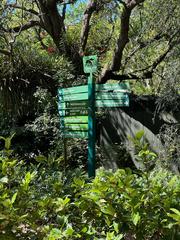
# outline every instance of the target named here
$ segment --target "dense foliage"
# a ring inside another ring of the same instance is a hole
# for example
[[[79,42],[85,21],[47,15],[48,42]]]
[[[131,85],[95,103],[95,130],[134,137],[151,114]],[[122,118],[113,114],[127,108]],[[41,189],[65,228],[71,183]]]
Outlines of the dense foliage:
[[[129,169],[120,169],[115,172],[107,171],[103,169],[98,170],[96,178],[90,182],[84,172],[86,168],[86,159],[84,155],[87,145],[77,140],[68,146],[70,150],[69,165],[64,168],[62,136],[59,127],[59,119],[57,109],[57,88],[85,84],[87,77],[83,74],[82,55],[98,54],[99,67],[96,77],[97,82],[102,83],[129,80],[132,89],[135,94],[154,94],[162,97],[158,99],[156,112],[169,109],[178,112],[178,103],[180,90],[179,31],[180,8],[178,0],[122,0],[72,0],[68,1],[58,0],[1,0],[0,5],[0,136],[9,136],[14,133],[13,137],[0,137],[0,239],[5,240],[42,240],[71,239],[142,240],[170,239],[175,240],[179,238],[180,212],[179,206],[180,186],[180,177],[167,170],[173,161],[179,165],[179,124],[162,129],[160,136],[165,146],[165,150],[160,157],[151,151],[146,143],[140,140],[143,135],[142,131],[131,139],[135,146],[137,160],[142,162],[143,172],[133,172]],[[159,160],[160,164],[152,171],[154,166]],[[11,150],[11,139],[13,143],[13,150]]]
[[[38,165],[25,165],[23,161],[14,157],[12,151],[10,150],[11,138],[1,138],[5,143],[5,149],[0,152],[0,238],[5,240],[9,239],[13,240],[18,239],[39,239],[49,240],[64,239],[104,239],[108,240],[133,239],[172,239],[176,240],[179,236],[180,214],[179,210],[180,182],[179,176],[173,175],[169,172],[161,169],[148,173],[134,173],[129,169],[121,169],[115,172],[107,171],[100,169],[95,179],[87,182],[87,178],[81,170],[63,172],[61,167],[62,157],[56,160],[39,157],[37,159]]]
[[[19,0],[17,1],[12,0],[10,1],[2,1],[0,8],[1,17],[0,48],[1,55],[0,62],[9,62],[9,72],[14,80],[13,70],[16,65],[18,55],[20,60],[27,57],[32,60],[35,55],[28,57],[29,53],[27,52],[29,43],[32,49],[37,49],[37,56],[41,51],[44,55],[47,53],[51,55],[53,60],[53,64],[57,64],[54,55],[65,56],[73,63],[75,76],[83,74],[81,60],[81,56],[85,54],[98,54],[100,63],[98,82],[105,82],[113,79],[117,81],[126,80],[131,80],[141,85],[141,92],[146,91],[158,94],[166,89],[167,85],[176,91],[179,86],[179,63],[178,59],[179,53],[179,5],[177,0],[171,0],[166,2],[154,0],[134,0],[116,1],[106,0],[102,1],[96,0],[82,1],[84,0],[60,1],[56,0],[36,1]],[[3,71],[2,76],[7,75],[7,71]],[[38,70],[38,66],[34,70]]]
[[[91,0],[87,1],[79,0],[65,1],[51,0],[41,1],[13,0],[9,1],[3,0],[0,4],[0,133],[6,136],[16,131],[15,146],[20,156],[24,150],[29,157],[42,153],[47,156],[51,150],[56,151],[59,142],[56,104],[55,99],[58,86],[72,86],[86,83],[87,79],[83,72],[82,63],[82,55],[98,54],[99,70],[96,76],[97,82],[129,80],[134,94],[156,94],[162,97],[158,102],[158,110],[167,106],[174,109],[178,108],[179,78],[179,16],[179,5],[177,0],[164,1],[150,0],[123,1],[113,0]],[[55,142],[55,149],[51,148]]]

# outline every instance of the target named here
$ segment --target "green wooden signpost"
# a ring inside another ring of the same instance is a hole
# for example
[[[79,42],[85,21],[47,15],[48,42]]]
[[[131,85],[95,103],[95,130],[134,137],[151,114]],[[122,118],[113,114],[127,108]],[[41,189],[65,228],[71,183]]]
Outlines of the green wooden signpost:
[[[83,62],[84,72],[88,74],[88,83],[87,85],[65,88],[58,89],[58,99],[59,97],[58,105],[60,117],[60,123],[64,138],[65,159],[66,157],[66,138],[77,138],[88,139],[88,173],[89,177],[95,177],[95,153],[96,131],[96,118],[95,113],[99,108],[116,107],[129,107],[129,98],[130,88],[129,83],[107,84],[95,84],[94,80],[93,75],[97,70],[97,55],[94,56],[87,56],[83,58]]]
[[[89,74],[88,79],[88,173],[89,177],[95,177],[95,153],[96,135],[96,127],[95,104],[95,81],[93,77],[93,72],[94,74],[97,70],[97,56],[95,55],[93,56],[86,56],[83,58],[83,62],[84,72]]]

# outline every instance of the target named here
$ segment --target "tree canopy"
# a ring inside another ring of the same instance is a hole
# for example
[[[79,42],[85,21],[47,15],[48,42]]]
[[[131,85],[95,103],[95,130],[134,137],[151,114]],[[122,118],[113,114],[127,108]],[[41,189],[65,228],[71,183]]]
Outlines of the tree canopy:
[[[42,86],[50,91],[55,93],[58,85],[66,86],[77,85],[85,83],[86,78],[83,72],[82,60],[82,56],[87,55],[97,54],[99,59],[99,66],[96,81],[99,83],[105,83],[108,81],[121,81],[126,80],[130,81],[134,92],[140,94],[165,94],[164,101],[171,101],[177,98],[172,97],[179,93],[180,82],[179,73],[179,55],[180,49],[179,44],[180,36],[179,31],[180,7],[177,0],[162,1],[150,0],[100,0],[71,0],[67,1],[59,0],[2,0],[0,6],[0,105],[7,109],[13,109],[14,112],[24,112],[20,107],[32,110],[33,96],[37,86]]]
[[[82,71],[77,64],[79,57],[88,54],[98,54],[101,65],[98,80],[100,83],[104,83],[111,79],[118,80],[149,80],[158,78],[158,85],[165,77],[170,68],[178,68],[176,59],[179,51],[178,43],[179,39],[179,19],[180,7],[177,0],[164,1],[150,0],[127,0],[123,1],[117,0],[113,1],[109,0],[95,0],[85,1],[71,0],[67,1],[59,0],[25,0],[7,1],[3,0],[1,4],[1,14],[0,39],[1,47],[0,52],[7,56],[12,57],[13,47],[20,36],[24,35],[25,31],[34,36],[33,41],[39,41],[43,49],[51,52],[57,51],[59,55],[66,55],[74,64],[76,69],[82,74]],[[51,47],[46,41],[49,35],[53,43]],[[177,73],[173,73],[175,78]]]

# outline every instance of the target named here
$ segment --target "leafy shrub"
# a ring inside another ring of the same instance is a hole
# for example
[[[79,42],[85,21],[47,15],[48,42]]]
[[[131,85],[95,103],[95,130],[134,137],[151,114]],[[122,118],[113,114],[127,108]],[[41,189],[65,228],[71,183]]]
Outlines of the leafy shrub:
[[[0,59],[0,134],[6,136],[10,135],[12,130],[17,133],[15,138],[13,140],[14,144],[13,147],[16,153],[23,157],[23,151],[31,159],[39,153],[42,153],[48,155],[47,150],[51,148],[55,154],[59,154],[59,146],[60,139],[58,126],[59,128],[59,117],[57,111],[56,95],[58,86],[71,85],[74,81],[76,82],[74,74],[75,71],[71,62],[66,57],[55,54],[56,53],[50,54],[36,41],[32,42],[32,34],[25,34],[14,43],[12,58],[2,55]],[[29,123],[29,129],[24,127]]]
[[[146,140],[144,134],[144,130],[141,130],[137,132],[134,137],[130,137],[129,135],[129,140],[134,144],[135,152],[135,157],[136,161],[138,161],[140,165],[140,169],[143,171],[148,171],[154,167],[157,159],[158,158],[157,154],[150,150],[149,144]]]
[[[161,151],[160,156],[161,159],[160,164],[164,167],[172,170],[177,173],[179,173],[180,171],[180,140],[179,136],[180,130],[180,124],[175,124],[171,125],[167,124],[168,125],[164,124],[161,129],[160,134],[159,132],[159,137],[163,143],[164,147],[165,148]]]
[[[174,239],[178,239],[179,235],[178,228],[180,224],[179,204],[180,182],[179,176],[174,175],[171,173],[162,169],[141,175],[133,174],[130,169],[121,169],[115,172],[99,169],[94,180],[88,180],[85,174],[79,170],[67,171],[65,174],[61,169],[61,162],[64,158],[54,159],[50,159],[40,156],[37,158],[38,166],[31,165],[27,166],[21,161],[12,157],[12,152],[10,148],[11,142],[11,138],[2,138],[5,147],[0,154],[0,239],[36,239],[40,240],[75,239],[105,239],[109,240],[132,239]]]

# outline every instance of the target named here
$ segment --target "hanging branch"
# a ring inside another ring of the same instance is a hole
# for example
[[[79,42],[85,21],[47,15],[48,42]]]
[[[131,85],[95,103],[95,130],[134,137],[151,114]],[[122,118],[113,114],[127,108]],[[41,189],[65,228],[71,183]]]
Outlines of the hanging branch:
[[[97,5],[97,1],[95,0],[90,0],[89,4],[88,4],[86,9],[84,13],[82,29],[81,31],[80,42],[81,50],[80,48],[80,53],[82,56],[85,49],[87,42],[88,37],[90,29],[90,20],[94,11],[96,10]]]
[[[30,20],[30,21],[22,25],[17,26],[12,28],[6,29],[3,30],[6,32],[15,33],[19,33],[25,30],[29,30],[28,29],[33,27],[36,26],[40,26],[40,22],[35,20]]]
[[[7,50],[1,49],[0,48],[0,53],[6,55],[6,56],[10,56],[11,54],[11,52]]]
[[[121,67],[121,63],[123,55],[124,47],[125,49],[126,45],[129,41],[128,34],[129,34],[130,18],[132,11],[137,5],[145,1],[146,0],[128,0],[124,2],[119,2],[123,4],[123,8],[120,19],[121,19],[120,24],[120,30],[119,37],[117,41],[116,48],[114,51],[114,53],[111,65],[103,70],[99,79],[99,83],[103,83],[107,82],[107,80],[111,79],[114,71],[119,71]]]
[[[39,13],[33,9],[24,7],[25,6],[21,6],[16,4],[6,4],[5,7],[5,9],[9,8],[18,9],[22,10],[37,16],[39,15]]]

